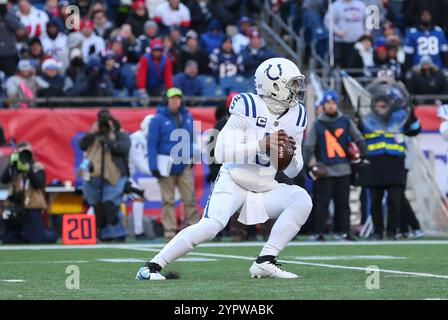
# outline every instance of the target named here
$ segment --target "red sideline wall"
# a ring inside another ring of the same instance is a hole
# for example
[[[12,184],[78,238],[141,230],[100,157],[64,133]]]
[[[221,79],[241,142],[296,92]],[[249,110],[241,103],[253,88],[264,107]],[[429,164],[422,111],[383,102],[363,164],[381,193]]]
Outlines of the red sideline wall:
[[[57,179],[64,181],[68,180],[75,181],[75,146],[73,146],[73,138],[81,133],[90,130],[92,124],[96,119],[99,109],[43,109],[13,110],[0,110],[0,122],[3,126],[7,139],[14,138],[17,142],[23,140],[31,142],[35,151],[36,158],[45,165],[47,182]],[[131,133],[139,129],[141,120],[148,114],[155,114],[155,108],[136,109],[128,108],[110,108],[112,115],[120,121],[124,130]],[[212,128],[215,123],[215,108],[188,108],[196,121],[200,121],[201,131]]]

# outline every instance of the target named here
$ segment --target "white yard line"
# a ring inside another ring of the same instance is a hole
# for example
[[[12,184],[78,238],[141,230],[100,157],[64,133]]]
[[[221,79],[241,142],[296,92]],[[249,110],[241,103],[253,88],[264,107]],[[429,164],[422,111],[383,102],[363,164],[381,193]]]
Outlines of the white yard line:
[[[370,268],[357,267],[338,265],[318,263],[305,262],[301,261],[283,260],[277,260],[282,263],[301,265],[319,267],[337,269],[357,270],[366,272]],[[443,279],[448,279],[448,275],[442,275],[427,273],[411,272],[395,270],[385,269],[378,269],[380,272],[394,274],[414,276],[423,277],[427,277]],[[241,256],[237,255],[216,254],[208,253],[202,253],[192,252],[188,255],[195,255],[207,257],[225,258],[234,259],[253,261],[254,257]],[[131,250],[156,252],[160,251],[158,249],[144,248],[128,248]]]
[[[85,249],[128,249],[131,247],[140,247],[145,248],[149,247],[156,248],[161,248],[166,244],[160,243],[153,244],[151,243],[137,243],[135,244],[107,244],[85,245],[6,245],[4,246],[0,245],[0,251],[21,250],[48,250]],[[299,241],[289,242],[288,247],[303,246],[305,247],[310,246],[371,246],[394,245],[448,245],[448,240],[405,240],[401,241],[358,241],[354,242],[342,241],[313,242]],[[200,248],[227,247],[260,247],[264,245],[264,242],[240,242],[236,243],[232,242],[210,242],[199,245]]]

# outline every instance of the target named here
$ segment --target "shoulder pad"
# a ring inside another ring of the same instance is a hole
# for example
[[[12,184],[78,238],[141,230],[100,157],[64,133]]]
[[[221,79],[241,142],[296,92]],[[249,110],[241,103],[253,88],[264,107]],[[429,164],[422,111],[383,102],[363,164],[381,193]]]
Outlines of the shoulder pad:
[[[409,33],[416,33],[417,31],[418,30],[414,27],[413,27],[409,29]]]
[[[442,32],[442,28],[438,26],[435,26],[434,29],[435,31]]]
[[[240,93],[233,98],[231,104],[229,108],[229,112],[232,114],[240,114],[245,116],[248,117],[256,118],[257,117],[257,113],[255,101],[254,97],[249,93]]]

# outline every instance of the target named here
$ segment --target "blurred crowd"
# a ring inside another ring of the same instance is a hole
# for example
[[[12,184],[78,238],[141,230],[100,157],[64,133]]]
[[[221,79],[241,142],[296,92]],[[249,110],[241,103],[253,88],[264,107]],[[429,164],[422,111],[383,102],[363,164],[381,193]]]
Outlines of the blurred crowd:
[[[28,0],[10,1],[1,0],[0,5],[0,34],[2,41],[0,48],[0,97],[31,99],[38,97],[77,96],[97,96],[140,97],[143,104],[149,96],[161,96],[163,91],[175,85],[182,89],[187,96],[216,95],[225,83],[230,85],[220,90],[218,95],[226,95],[238,76],[242,91],[246,91],[252,82],[244,78],[251,76],[260,62],[275,55],[266,45],[251,17],[260,10],[260,1],[213,1],[195,0],[182,2],[178,0],[160,1],[115,1],[109,0],[87,1]],[[32,106],[29,102],[11,106],[22,108]]]
[[[354,76],[372,78],[376,76],[380,70],[388,69],[393,71],[396,79],[403,81],[412,94],[442,94],[447,92],[448,48],[446,37],[448,30],[447,16],[448,12],[448,0],[430,0],[426,1],[412,0],[337,0],[332,3],[332,15],[328,11],[328,0],[303,0],[281,1],[273,0],[274,6],[282,17],[304,38],[309,53],[312,47],[317,54],[328,61],[329,51],[329,29],[333,29],[334,41],[334,59],[335,65],[345,69],[353,69],[349,73]],[[371,4],[379,10],[372,9]]]

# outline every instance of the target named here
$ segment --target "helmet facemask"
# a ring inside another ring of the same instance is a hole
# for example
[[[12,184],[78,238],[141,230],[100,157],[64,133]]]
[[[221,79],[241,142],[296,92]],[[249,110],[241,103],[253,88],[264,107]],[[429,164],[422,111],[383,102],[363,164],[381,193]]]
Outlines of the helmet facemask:
[[[287,99],[286,99],[288,102],[290,107],[294,107],[295,106],[299,103],[304,103],[305,96],[306,90],[305,77],[303,76],[299,76],[297,77],[291,78],[285,86],[289,91],[290,93]]]

